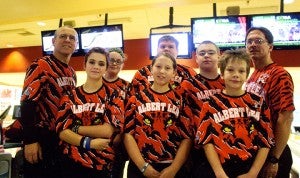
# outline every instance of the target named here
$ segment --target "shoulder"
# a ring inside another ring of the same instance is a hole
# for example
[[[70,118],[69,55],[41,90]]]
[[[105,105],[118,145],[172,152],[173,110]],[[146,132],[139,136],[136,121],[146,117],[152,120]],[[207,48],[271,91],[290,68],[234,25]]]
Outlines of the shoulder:
[[[191,76],[195,76],[197,74],[193,68],[185,65],[179,64],[177,64],[177,70],[180,71],[185,71],[189,73],[190,73]]]
[[[128,86],[130,82],[122,78],[118,78],[119,81],[125,85]]]
[[[282,66],[279,65],[275,63],[274,63],[270,65],[264,70],[269,70],[271,76],[276,77],[280,77],[281,75],[285,75],[290,76],[289,72]]]

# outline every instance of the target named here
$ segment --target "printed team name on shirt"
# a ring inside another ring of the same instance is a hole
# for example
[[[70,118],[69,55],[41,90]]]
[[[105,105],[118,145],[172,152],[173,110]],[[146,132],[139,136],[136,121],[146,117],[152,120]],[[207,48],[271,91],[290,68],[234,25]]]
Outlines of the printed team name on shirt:
[[[166,103],[154,102],[150,102],[148,103],[143,104],[140,106],[138,106],[138,110],[139,114],[141,114],[145,112],[154,111],[165,111],[175,114],[177,118],[179,115],[179,108],[176,106],[169,103],[168,104]]]
[[[249,82],[246,87],[246,89],[247,91],[263,97],[265,97],[264,85],[266,84],[268,79],[270,76],[271,75],[267,74],[263,73],[265,74],[261,74],[256,81],[257,82]]]
[[[258,121],[260,118],[260,112],[258,111],[252,110],[247,107],[240,107],[236,108],[231,108],[224,110],[221,111],[213,114],[213,117],[216,123],[223,122],[221,121],[227,120],[233,118],[249,118],[249,117],[253,118]]]
[[[57,78],[57,82],[59,85],[60,86],[66,86],[71,85],[76,86],[76,84],[74,78],[70,77],[59,77],[61,78]]]
[[[211,90],[206,90],[200,91],[196,93],[198,99],[201,100],[208,99],[209,97],[214,95],[218,93],[221,93],[221,89],[209,89]]]
[[[78,105],[72,105],[71,108],[73,113],[76,114],[81,113],[86,111],[90,111],[94,110],[92,111],[99,113],[104,113],[105,105],[106,104],[94,103],[84,103],[86,104]]]
[[[254,82],[249,82],[251,83],[248,83],[246,87],[246,91],[257,95],[263,97],[265,97],[265,92],[263,86],[259,84]]]

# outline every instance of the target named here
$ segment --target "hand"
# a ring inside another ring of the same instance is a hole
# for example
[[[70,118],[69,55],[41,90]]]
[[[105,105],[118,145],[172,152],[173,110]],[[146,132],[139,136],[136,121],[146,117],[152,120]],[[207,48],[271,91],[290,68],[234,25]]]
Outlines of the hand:
[[[261,172],[262,178],[275,178],[277,174],[278,168],[278,163],[276,164],[272,164],[274,163],[267,162],[264,166]]]
[[[103,150],[108,148],[109,146],[110,139],[94,138],[96,139],[92,139],[90,144],[90,148],[102,151]]]
[[[161,174],[150,165],[146,168],[146,169],[144,173],[144,176],[148,178],[159,178]]]
[[[24,154],[25,158],[29,163],[34,164],[40,162],[38,161],[43,159],[42,156],[42,149],[39,143],[37,142],[34,143],[25,145],[24,148]]]
[[[249,171],[248,173],[237,176],[237,178],[255,178],[258,176],[256,175],[250,174]]]
[[[116,146],[121,142],[121,134],[119,134],[112,140],[110,141],[113,142],[113,145]]]
[[[160,178],[174,178],[176,175],[177,171],[176,171],[169,166],[169,167],[166,168],[161,171],[161,173]]]

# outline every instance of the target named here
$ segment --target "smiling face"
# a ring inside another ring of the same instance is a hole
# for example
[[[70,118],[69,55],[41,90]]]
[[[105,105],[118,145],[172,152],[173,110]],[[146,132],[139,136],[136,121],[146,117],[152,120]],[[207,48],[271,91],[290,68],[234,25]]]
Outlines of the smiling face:
[[[227,92],[234,91],[235,93],[239,93],[242,91],[242,87],[247,78],[247,65],[246,61],[242,60],[235,59],[231,58],[232,59],[229,59],[226,67],[225,68],[223,76],[225,83],[225,88]]]
[[[106,71],[107,65],[106,60],[107,62],[106,57],[104,54],[93,52],[88,57],[85,66],[85,70],[87,74],[87,78],[90,79],[97,80],[101,79],[103,75]]]
[[[109,53],[109,62],[107,72],[108,73],[113,76],[117,76],[121,69],[122,69],[124,62],[124,58],[117,52],[114,51]]]
[[[164,88],[168,88],[170,81],[175,78],[176,71],[174,67],[174,64],[175,58],[174,61],[172,59],[165,55],[161,54],[156,58],[153,64],[151,69],[154,80],[154,81],[153,85],[157,87]],[[176,64],[175,65],[176,67]]]
[[[78,35],[76,31],[72,28],[66,27],[60,27],[56,32],[54,37],[52,41],[54,48],[54,56],[56,53],[59,57],[60,55],[64,56],[68,56],[73,54],[77,46],[78,40]]]

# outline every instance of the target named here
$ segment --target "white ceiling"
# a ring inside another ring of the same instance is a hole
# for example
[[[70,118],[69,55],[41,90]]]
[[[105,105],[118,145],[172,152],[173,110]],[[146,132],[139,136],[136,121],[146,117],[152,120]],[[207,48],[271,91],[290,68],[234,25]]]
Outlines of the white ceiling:
[[[13,47],[36,46],[41,46],[41,39],[40,35],[42,30],[52,30],[58,28],[61,17],[63,22],[70,21],[74,21],[76,27],[80,27],[100,25],[104,25],[105,15],[106,13],[108,18],[107,24],[123,24],[124,36],[125,40],[134,39],[148,38],[150,29],[154,27],[169,25],[169,10],[172,6],[174,10],[173,15],[173,25],[190,25],[190,18],[195,17],[206,17],[213,16],[213,3],[216,3],[216,16],[222,16],[226,15],[226,8],[229,6],[240,6],[240,14],[275,13],[280,12],[280,4],[281,0],[175,0],[109,0],[40,0],[1,0],[0,13],[0,48],[7,48],[10,43]],[[295,0],[294,4],[284,4],[284,12],[293,12],[300,11],[300,0]],[[43,22],[47,24],[43,27],[37,25],[37,22]]]

